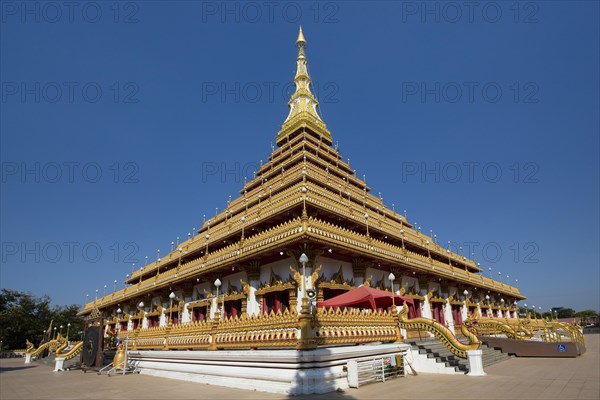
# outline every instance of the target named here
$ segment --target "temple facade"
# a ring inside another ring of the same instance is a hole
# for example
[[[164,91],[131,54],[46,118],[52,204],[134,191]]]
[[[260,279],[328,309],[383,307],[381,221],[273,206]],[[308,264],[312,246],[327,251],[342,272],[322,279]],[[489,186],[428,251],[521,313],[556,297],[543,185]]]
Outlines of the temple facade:
[[[476,262],[450,250],[416,228],[406,215],[389,208],[355,172],[332,144],[332,136],[318,112],[318,102],[312,92],[305,51],[307,43],[300,28],[296,44],[297,50],[295,90],[288,103],[290,111],[277,135],[275,148],[252,180],[245,183],[238,197],[228,202],[224,210],[204,223],[188,240],[178,244],[167,254],[135,271],[127,280],[125,288],[87,303],[80,315],[100,317],[105,335],[133,338],[132,347],[138,349],[204,349],[272,347],[313,348],[321,345],[375,341],[398,341],[417,334],[409,329],[396,329],[399,308],[374,311],[367,315],[360,310],[321,310],[319,303],[361,285],[395,292],[414,301],[407,309],[407,319],[423,318],[435,321],[452,332],[460,332],[462,323],[470,316],[517,319],[517,301],[524,299],[518,288],[483,276],[481,268]],[[363,323],[372,330],[361,334],[349,329]]]

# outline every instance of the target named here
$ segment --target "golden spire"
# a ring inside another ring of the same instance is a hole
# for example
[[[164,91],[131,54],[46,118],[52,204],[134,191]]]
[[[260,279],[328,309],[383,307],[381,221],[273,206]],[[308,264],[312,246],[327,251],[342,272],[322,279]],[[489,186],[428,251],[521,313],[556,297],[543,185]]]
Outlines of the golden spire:
[[[304,45],[306,45],[306,41],[303,34],[302,29],[302,28],[300,25],[298,37],[296,43],[298,47],[299,43],[304,43]]]
[[[331,145],[332,141],[331,136],[324,123],[317,112],[318,102],[310,89],[311,81],[307,67],[307,61],[305,55],[306,40],[300,27],[296,45],[298,49],[297,64],[297,70],[295,75],[294,82],[296,88],[288,103],[290,111],[278,135],[276,144],[280,145],[291,135],[296,133],[300,130],[305,130],[323,139],[327,144]]]

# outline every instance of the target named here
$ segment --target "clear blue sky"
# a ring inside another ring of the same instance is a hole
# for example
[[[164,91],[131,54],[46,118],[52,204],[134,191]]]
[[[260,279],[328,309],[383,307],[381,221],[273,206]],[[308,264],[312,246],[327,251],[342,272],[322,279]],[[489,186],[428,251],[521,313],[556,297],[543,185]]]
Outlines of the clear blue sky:
[[[165,254],[178,235],[183,238],[207,216],[223,209],[229,195],[236,196],[244,178],[261,159],[265,160],[288,110],[287,101],[295,69],[295,39],[301,22],[308,42],[307,55],[321,113],[342,153],[390,207],[407,211],[408,219],[467,253],[469,247],[488,275],[489,266],[518,283],[529,305],[599,310],[599,2],[580,1],[501,2],[480,2],[471,9],[460,2],[295,2],[291,3],[160,1],[120,2],[76,2],[72,9],[60,2],[2,2],[1,40],[1,226],[2,258],[0,287],[50,295],[56,304],[80,303],[106,284],[110,293],[117,278],[119,289],[133,262],[139,267],[145,255],[154,261],[157,248]]]

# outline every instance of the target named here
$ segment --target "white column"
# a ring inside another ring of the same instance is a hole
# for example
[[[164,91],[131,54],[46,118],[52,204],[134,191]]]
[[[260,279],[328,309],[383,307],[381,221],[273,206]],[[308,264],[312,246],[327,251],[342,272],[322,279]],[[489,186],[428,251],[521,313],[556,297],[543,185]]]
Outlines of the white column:
[[[257,315],[259,312],[259,305],[256,299],[256,293],[255,295],[256,290],[257,290],[255,286],[258,286],[258,281],[252,281],[252,283],[250,283],[249,294],[247,302],[247,311],[246,311],[249,316],[253,315]]]
[[[423,297],[425,298],[422,303],[422,315],[424,318],[433,319],[431,308],[428,296],[426,295]]]
[[[59,371],[63,371],[64,364],[65,358],[56,358],[55,361],[55,367],[54,371],[56,372]]]
[[[465,300],[461,310],[462,318],[464,322],[468,317],[469,316],[468,309],[468,305],[466,300]]]
[[[168,317],[167,319],[168,315],[166,312],[166,308],[164,306],[163,309],[159,317],[159,326],[162,326],[167,325]]]
[[[25,364],[30,364],[31,362],[31,358],[32,358],[31,354],[27,353],[26,352],[25,359]]]
[[[187,306],[192,300],[192,298],[185,298],[184,300],[184,304],[183,311],[181,315],[181,323],[186,323],[191,322],[191,313]]]
[[[466,375],[473,376],[483,376],[488,375],[484,371],[483,367],[482,358],[482,350],[478,349],[479,350],[471,350],[467,351],[467,355],[469,364],[469,373]]]
[[[452,306],[448,300],[447,299],[444,305],[444,317],[447,323],[448,327],[451,331],[453,334],[454,332],[455,321],[453,319]]]

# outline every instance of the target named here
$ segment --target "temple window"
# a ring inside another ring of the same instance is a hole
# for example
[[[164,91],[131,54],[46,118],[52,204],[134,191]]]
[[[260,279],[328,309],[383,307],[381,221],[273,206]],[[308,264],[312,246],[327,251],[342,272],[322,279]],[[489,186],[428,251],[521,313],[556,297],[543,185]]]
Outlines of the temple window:
[[[128,326],[128,323],[126,322],[120,322],[120,331],[126,331]]]
[[[419,299],[413,298],[413,300],[414,304],[407,303],[409,311],[409,318],[420,318],[422,314],[421,313],[421,300]]]
[[[461,306],[459,305],[452,305],[452,314],[453,320],[455,325],[462,325],[462,313]]]
[[[437,302],[433,303],[432,304],[432,311],[434,320],[443,325],[445,325],[444,310],[443,303]]]
[[[207,317],[207,306],[203,306],[201,307],[196,307],[192,309],[192,321],[204,321]]]
[[[269,314],[272,310],[275,314],[279,311],[283,312],[287,309],[289,309],[289,294],[287,290],[283,290],[285,291],[280,291],[268,293],[263,295],[262,300],[262,314]]]
[[[158,327],[159,325],[159,317],[157,316],[149,316],[147,320],[149,329],[151,327]]]
[[[231,300],[229,301],[225,301],[224,308],[223,317],[236,317],[241,315],[242,309],[242,300]]]
[[[323,288],[323,300],[328,300],[332,298],[347,292],[347,290],[341,289],[337,289]]]

